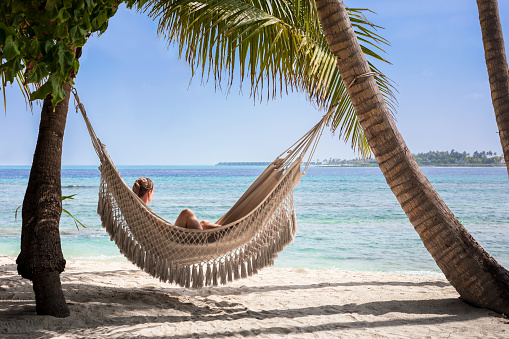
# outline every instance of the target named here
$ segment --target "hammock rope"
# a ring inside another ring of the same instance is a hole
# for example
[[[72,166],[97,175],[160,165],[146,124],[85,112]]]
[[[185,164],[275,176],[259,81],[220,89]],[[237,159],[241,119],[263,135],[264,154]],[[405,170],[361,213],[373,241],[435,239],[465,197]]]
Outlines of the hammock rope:
[[[72,90],[76,101],[76,110],[81,112],[90,135],[93,146],[100,160],[101,179],[97,212],[101,218],[102,225],[125,257],[144,271],[165,282],[174,283],[184,287],[199,288],[205,286],[222,284],[257,273],[260,269],[272,265],[279,252],[292,242],[297,230],[295,211],[293,199],[293,190],[305,172],[301,173],[302,159],[311,146],[311,152],[306,169],[315,149],[324,127],[332,116],[333,108],[307,133],[269,165],[228,212],[216,222],[222,226],[206,230],[196,230],[178,227],[158,216],[140,199],[123,180],[106,149],[97,136],[75,89]]]

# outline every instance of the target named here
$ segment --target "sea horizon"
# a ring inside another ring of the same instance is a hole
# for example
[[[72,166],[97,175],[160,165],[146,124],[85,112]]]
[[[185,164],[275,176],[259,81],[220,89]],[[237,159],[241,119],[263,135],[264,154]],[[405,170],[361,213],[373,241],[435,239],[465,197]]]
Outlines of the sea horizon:
[[[122,165],[115,164],[116,167],[120,169],[155,169],[159,168],[168,169],[178,167],[215,167],[219,166],[224,167],[228,166],[235,167],[265,167],[272,162],[263,162],[267,165],[248,165],[249,162],[242,162],[246,165],[219,165],[225,162],[219,162],[214,164],[187,164],[165,165]],[[481,168],[498,167],[506,168],[506,164],[448,164],[438,165],[419,165],[419,167],[424,167],[428,168],[436,167],[440,168],[445,167],[461,168],[462,167],[469,168],[467,167]],[[310,167],[378,167],[378,164],[368,165],[370,164],[335,164],[331,165],[323,164],[319,165],[315,164],[311,164]],[[60,169],[98,169],[99,164],[95,165],[62,165]],[[32,165],[0,165],[0,169],[31,169]],[[251,162],[254,163],[263,163],[261,162]],[[236,163],[234,162],[226,162],[229,163]]]

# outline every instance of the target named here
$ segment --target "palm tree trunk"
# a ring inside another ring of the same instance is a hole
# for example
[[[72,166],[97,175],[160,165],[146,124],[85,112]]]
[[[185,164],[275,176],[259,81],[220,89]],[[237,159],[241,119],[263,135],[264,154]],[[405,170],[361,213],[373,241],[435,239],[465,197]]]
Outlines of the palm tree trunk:
[[[375,81],[372,76],[358,77],[371,71],[354,33],[342,0],[316,0],[317,10],[322,27],[331,50],[338,58],[337,65],[369,144],[390,187],[427,249],[431,254],[446,277],[464,300],[474,305],[488,308],[500,313],[509,314],[509,272],[495,261],[472,237],[449,209],[421,171],[396,127],[394,122]]]
[[[478,9],[486,62],[489,78],[492,99],[502,147],[507,168],[509,175],[509,70],[505,52],[502,28],[499,16],[498,5],[497,0],[477,0]]]
[[[62,210],[61,187],[61,164],[62,146],[68,108],[71,87],[71,83],[67,83],[64,88],[67,94],[66,98],[57,105],[54,111],[51,102],[51,96],[46,97],[43,104],[38,138],[27,188],[23,203],[22,216],[21,251],[17,259],[18,271],[21,276],[32,281],[36,300],[36,310],[38,314],[59,317],[68,317],[70,313],[63,294],[59,275],[65,268],[65,260],[62,253],[59,230],[59,222]]]

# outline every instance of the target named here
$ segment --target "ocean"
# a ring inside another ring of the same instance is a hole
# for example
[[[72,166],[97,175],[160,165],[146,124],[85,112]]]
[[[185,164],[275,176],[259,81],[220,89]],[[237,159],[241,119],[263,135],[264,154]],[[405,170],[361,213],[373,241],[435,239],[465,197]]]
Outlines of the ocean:
[[[417,275],[429,275],[442,274],[427,251],[387,185],[378,167],[310,167],[294,192],[298,229],[295,241],[280,254],[275,263],[277,267],[371,271]],[[509,269],[509,180],[504,167],[424,167],[423,171],[458,219],[481,245],[502,265]],[[155,182],[155,195],[151,205],[154,212],[173,222],[182,209],[187,208],[194,210],[199,219],[216,220],[229,209],[263,170],[262,166],[166,166],[142,167],[118,167],[124,179],[130,185],[140,176],[150,177]],[[64,207],[87,227],[77,226],[69,216],[62,214],[60,226],[63,252],[66,259],[78,259],[100,261],[126,261],[101,226],[96,210],[100,173],[95,167],[64,167],[62,171],[62,195],[75,195],[74,200],[64,200]],[[20,249],[21,213],[15,220],[15,211],[22,203],[30,171],[29,167],[0,167],[0,256],[18,256]]]

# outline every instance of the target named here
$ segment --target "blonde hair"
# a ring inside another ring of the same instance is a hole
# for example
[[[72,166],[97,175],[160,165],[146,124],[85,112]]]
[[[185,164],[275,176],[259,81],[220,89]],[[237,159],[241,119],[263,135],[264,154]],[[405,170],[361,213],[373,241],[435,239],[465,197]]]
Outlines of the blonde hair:
[[[132,189],[134,193],[138,195],[140,198],[144,196],[147,192],[152,190],[154,189],[154,185],[151,179],[144,177],[140,177],[142,178],[137,179],[134,184]]]

